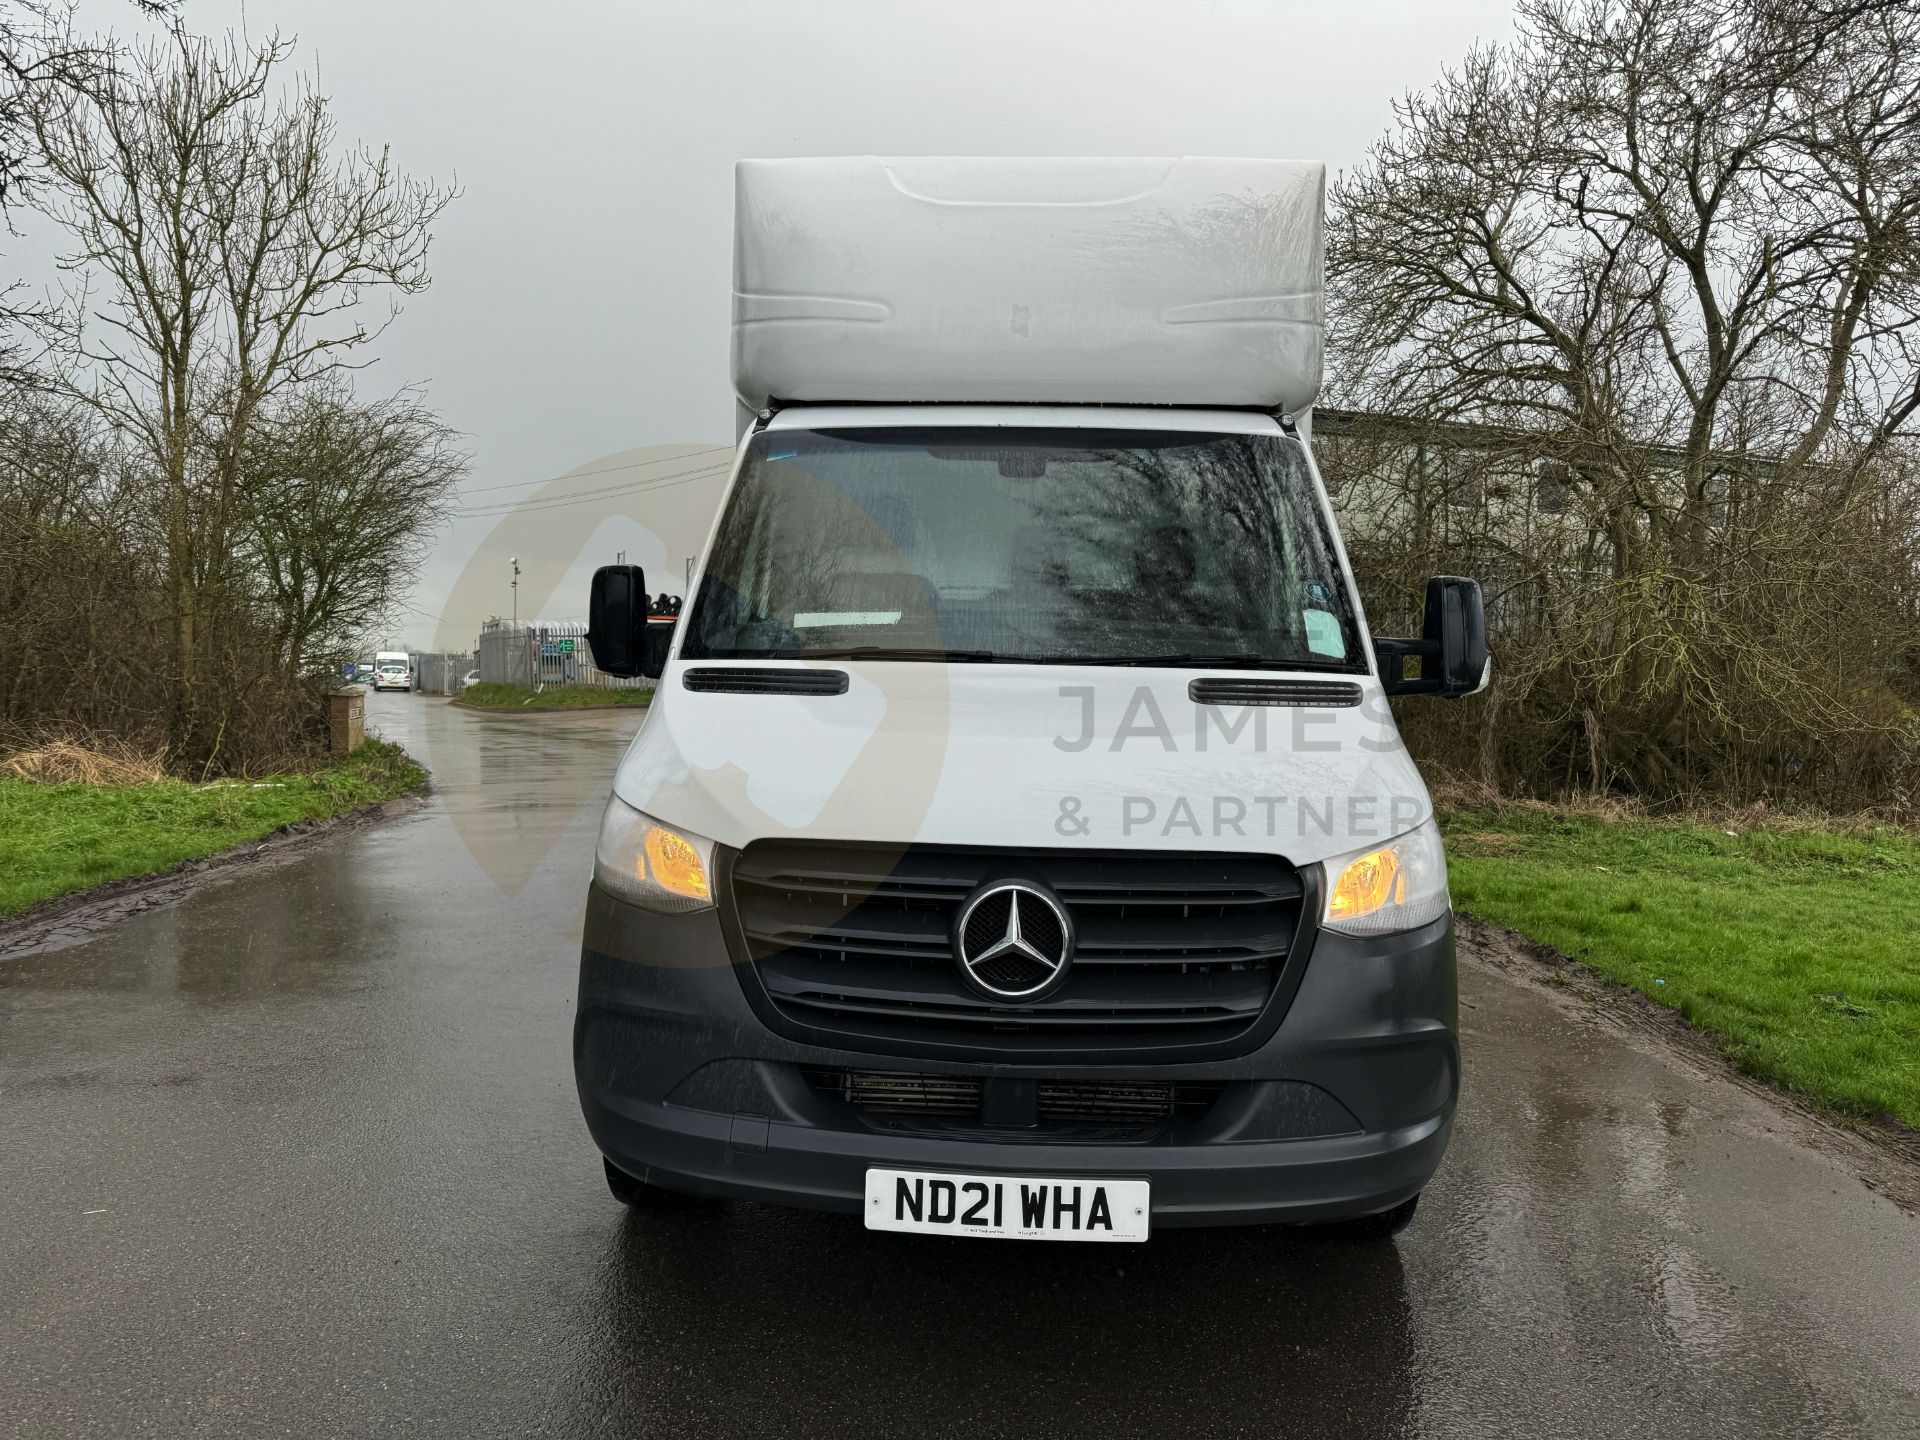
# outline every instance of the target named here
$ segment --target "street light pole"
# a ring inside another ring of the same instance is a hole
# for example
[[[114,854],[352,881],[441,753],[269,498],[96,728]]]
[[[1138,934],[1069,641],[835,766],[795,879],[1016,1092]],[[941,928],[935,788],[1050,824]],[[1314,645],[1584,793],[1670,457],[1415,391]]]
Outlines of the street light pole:
[[[510,557],[510,563],[512,567],[512,579],[510,583],[510,588],[512,592],[512,620],[513,628],[517,630],[517,589],[520,570],[517,557]]]

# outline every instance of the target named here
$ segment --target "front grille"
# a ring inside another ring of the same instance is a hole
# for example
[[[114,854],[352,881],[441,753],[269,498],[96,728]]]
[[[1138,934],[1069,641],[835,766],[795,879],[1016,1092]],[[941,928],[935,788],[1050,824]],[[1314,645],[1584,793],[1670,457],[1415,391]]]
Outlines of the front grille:
[[[1284,859],[1257,855],[889,847],[785,840],[755,842],[734,860],[728,877],[748,996],[809,1039],[859,1040],[910,1053],[1004,1054],[1165,1050],[1182,1052],[1244,1040],[1269,1011],[1269,1002],[1291,977],[1308,932],[1302,878]],[[953,953],[951,928],[961,903],[983,882],[1019,877],[1048,885],[1072,913],[1077,947],[1065,983],[1037,1002],[995,1002],[966,985]]]
[[[1144,1127],[1204,1113],[1220,1095],[1224,1082],[1039,1080],[1032,1108],[1036,1122]],[[979,1077],[875,1071],[814,1069],[806,1072],[808,1081],[816,1090],[848,1104],[866,1114],[884,1116],[978,1116],[985,1082]]]

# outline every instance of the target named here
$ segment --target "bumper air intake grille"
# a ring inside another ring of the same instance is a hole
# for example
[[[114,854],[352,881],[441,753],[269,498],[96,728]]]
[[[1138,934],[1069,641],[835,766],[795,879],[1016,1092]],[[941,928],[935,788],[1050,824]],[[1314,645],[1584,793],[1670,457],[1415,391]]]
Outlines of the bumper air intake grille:
[[[815,1089],[869,1112],[939,1115],[975,1114],[979,1107],[983,1083],[976,1077],[914,1074],[884,1072],[813,1070],[807,1077]]]
[[[1042,1080],[1038,1082],[1037,1117],[1041,1123],[1145,1126],[1204,1113],[1220,1095],[1225,1082],[1105,1081]],[[873,1071],[816,1069],[805,1072],[815,1090],[872,1115],[975,1116],[980,1109],[983,1081],[978,1077]]]
[[[732,859],[724,883],[731,898],[727,929],[747,996],[773,1027],[799,1039],[879,1052],[1038,1061],[1057,1055],[1182,1059],[1243,1052],[1276,1026],[1305,959],[1314,904],[1300,873],[1282,859],[1262,855],[893,847],[783,840],[755,842]],[[994,1001],[965,983],[950,936],[958,908],[982,882],[1020,877],[1050,887],[1072,915],[1078,942],[1064,984],[1035,1002]]]

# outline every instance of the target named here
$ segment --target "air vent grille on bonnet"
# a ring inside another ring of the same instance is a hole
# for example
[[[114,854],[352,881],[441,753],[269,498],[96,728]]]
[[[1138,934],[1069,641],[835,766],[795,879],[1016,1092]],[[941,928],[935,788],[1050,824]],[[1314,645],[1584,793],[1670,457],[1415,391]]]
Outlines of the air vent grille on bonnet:
[[[1188,685],[1190,699],[1199,704],[1307,707],[1351,707],[1359,705],[1362,697],[1361,685],[1351,681],[1277,680],[1224,677],[1193,679]]]
[[[838,670],[803,668],[715,667],[686,669],[682,674],[682,683],[686,690],[711,693],[778,694],[816,696],[845,694],[850,686],[847,672]]]

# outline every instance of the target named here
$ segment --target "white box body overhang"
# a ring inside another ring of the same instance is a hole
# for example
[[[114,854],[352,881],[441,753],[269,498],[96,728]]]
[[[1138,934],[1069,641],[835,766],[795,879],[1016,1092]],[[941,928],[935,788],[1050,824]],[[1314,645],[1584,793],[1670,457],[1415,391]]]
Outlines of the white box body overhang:
[[[741,161],[737,168],[732,363],[736,394],[748,409],[795,402],[980,402],[1252,407],[1296,415],[1311,405],[1320,381],[1324,332],[1323,225],[1324,167],[1316,163],[1245,159],[886,158],[870,157]]]

